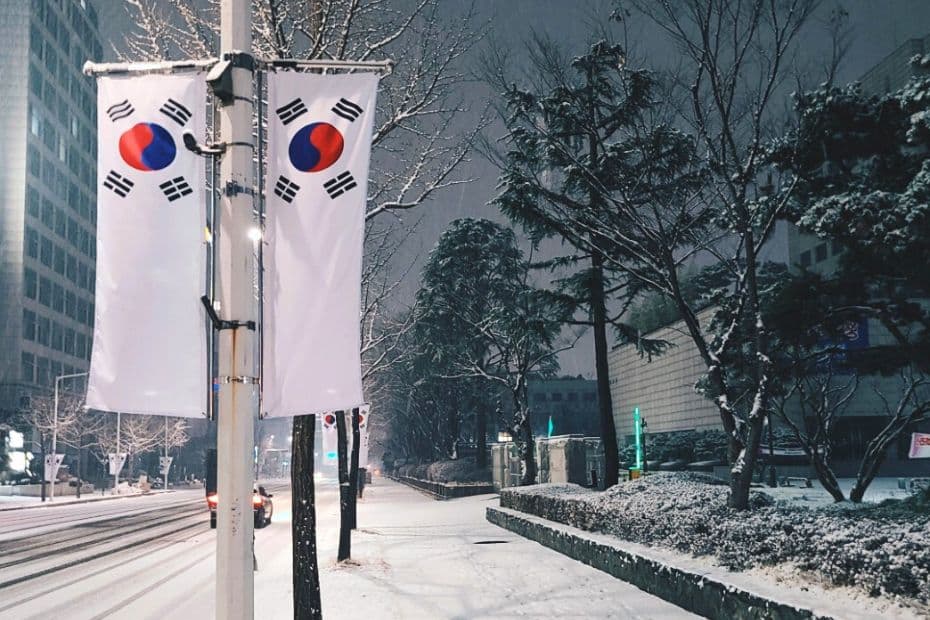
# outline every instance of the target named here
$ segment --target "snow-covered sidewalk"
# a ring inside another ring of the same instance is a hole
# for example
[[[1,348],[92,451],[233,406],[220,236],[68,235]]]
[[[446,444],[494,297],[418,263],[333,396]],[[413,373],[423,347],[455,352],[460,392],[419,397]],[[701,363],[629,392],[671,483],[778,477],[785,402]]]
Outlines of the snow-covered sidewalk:
[[[395,482],[377,478],[359,506],[359,529],[353,536],[353,562],[335,565],[337,504],[332,501],[321,515],[320,539],[321,581],[324,617],[333,619],[494,618],[650,618],[672,619],[698,617],[614,578],[486,522],[485,508],[498,502],[495,494],[439,502]],[[291,618],[290,554],[289,543],[256,575],[256,618]]]

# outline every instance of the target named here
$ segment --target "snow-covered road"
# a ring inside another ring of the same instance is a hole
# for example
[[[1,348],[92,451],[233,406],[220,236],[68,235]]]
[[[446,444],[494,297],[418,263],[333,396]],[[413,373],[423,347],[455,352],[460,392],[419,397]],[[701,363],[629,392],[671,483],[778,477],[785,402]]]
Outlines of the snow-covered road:
[[[397,483],[376,479],[359,506],[359,529],[353,537],[353,562],[336,565],[338,507],[336,485],[324,482],[318,486],[319,544],[324,615],[327,619],[490,618],[692,618],[697,617],[607,575],[485,522],[484,508],[496,500],[496,495],[437,502]],[[213,618],[214,532],[209,529],[201,491],[42,509],[0,512],[0,617],[89,619],[94,618]],[[271,525],[255,534],[259,569],[256,575],[255,617],[260,620],[291,619],[290,534],[290,493],[270,488],[275,494],[275,514]]]

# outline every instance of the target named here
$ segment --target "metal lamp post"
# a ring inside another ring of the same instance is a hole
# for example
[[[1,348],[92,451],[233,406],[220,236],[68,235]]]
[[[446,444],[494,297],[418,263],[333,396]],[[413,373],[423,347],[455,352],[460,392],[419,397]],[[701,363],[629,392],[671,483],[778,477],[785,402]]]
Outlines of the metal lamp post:
[[[87,372],[75,373],[57,376],[55,380],[54,391],[53,420],[51,456],[53,465],[52,470],[57,474],[54,464],[57,459],[58,412],[59,404],[59,389],[60,381],[67,379],[88,376]],[[55,480],[53,479],[50,484],[49,500],[52,501],[55,495]]]

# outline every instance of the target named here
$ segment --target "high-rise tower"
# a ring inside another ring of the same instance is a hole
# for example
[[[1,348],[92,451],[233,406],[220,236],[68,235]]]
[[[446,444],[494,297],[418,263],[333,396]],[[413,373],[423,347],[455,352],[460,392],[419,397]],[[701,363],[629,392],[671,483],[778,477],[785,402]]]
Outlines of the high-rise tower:
[[[102,58],[96,13],[90,0],[0,0],[0,147],[4,164],[0,168],[0,422],[27,406],[33,393],[48,393],[58,375],[86,371],[90,357],[94,311],[96,191],[96,100],[94,80],[83,75],[81,69],[85,60]]]

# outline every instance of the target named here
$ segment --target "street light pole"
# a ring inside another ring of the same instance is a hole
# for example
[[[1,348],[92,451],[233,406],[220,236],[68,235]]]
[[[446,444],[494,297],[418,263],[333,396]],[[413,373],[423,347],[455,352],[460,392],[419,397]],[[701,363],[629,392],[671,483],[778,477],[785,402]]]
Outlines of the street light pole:
[[[218,329],[219,359],[217,429],[217,489],[216,618],[224,620],[251,620],[254,614],[252,472],[250,460],[253,452],[253,420],[257,407],[257,372],[255,366],[254,333],[246,324],[256,313],[253,287],[254,267],[254,245],[247,232],[253,227],[253,158],[257,153],[252,137],[254,60],[251,55],[251,17],[249,0],[221,0],[221,63],[229,62],[232,92],[219,108],[220,141],[226,146],[220,164],[219,234],[217,240],[217,297],[220,305],[217,311],[236,324],[232,329]]]
[[[52,442],[51,453],[52,471],[56,474],[50,482],[50,486],[49,501],[53,501],[55,494],[55,482],[54,478],[57,478],[57,469],[55,465],[57,458],[58,413],[59,405],[59,389],[60,381],[66,379],[87,376],[88,373],[76,373],[57,376],[55,380],[54,392]],[[45,478],[49,474],[45,471]],[[45,460],[48,461],[47,455]]]

